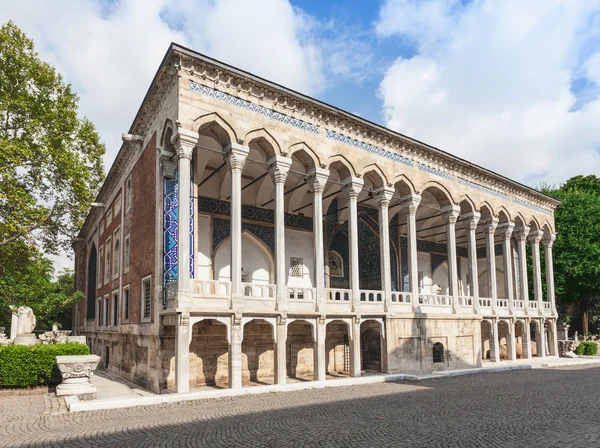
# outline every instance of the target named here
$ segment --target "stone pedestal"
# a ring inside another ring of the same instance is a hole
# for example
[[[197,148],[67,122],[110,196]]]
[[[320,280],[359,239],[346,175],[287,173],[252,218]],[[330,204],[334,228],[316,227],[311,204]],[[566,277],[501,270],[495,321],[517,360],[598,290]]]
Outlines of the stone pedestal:
[[[74,395],[83,400],[92,399],[96,399],[96,388],[91,382],[91,377],[101,358],[96,355],[74,355],[72,356],[57,356],[56,361],[62,376],[63,381],[56,389],[57,396]]]
[[[36,345],[40,342],[39,341],[35,335],[36,334],[30,333],[27,333],[23,334],[17,334],[14,340],[14,344],[17,345]]]
[[[557,337],[559,341],[565,341],[569,339],[568,335],[568,331],[570,326],[565,324],[559,323],[557,325]]]
[[[578,341],[568,340],[558,340],[558,345],[559,357],[575,358],[579,357],[573,352],[578,347]]]

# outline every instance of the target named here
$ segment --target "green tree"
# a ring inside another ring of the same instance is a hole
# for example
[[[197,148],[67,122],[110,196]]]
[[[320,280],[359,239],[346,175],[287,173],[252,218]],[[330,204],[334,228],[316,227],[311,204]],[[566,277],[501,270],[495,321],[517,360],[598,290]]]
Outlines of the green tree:
[[[51,328],[52,324],[57,324],[62,328],[71,328],[71,321],[73,304],[86,297],[79,291],[75,291],[74,284],[74,274],[73,270],[65,268],[57,274],[56,280],[51,284],[47,293],[41,297],[39,303],[33,305],[31,308],[38,312],[41,320],[45,325],[39,328]]]
[[[555,217],[557,236],[554,246],[555,284],[557,301],[562,304],[576,304],[582,316],[582,332],[586,334],[589,330],[590,314],[600,308],[600,180],[595,176],[576,176],[559,188],[545,191],[562,202],[556,211]]]
[[[69,248],[70,242],[80,227],[104,177],[102,158],[105,151],[92,122],[78,118],[78,97],[53,67],[39,58],[32,41],[11,21],[0,27],[0,251],[5,251],[9,244],[20,241],[36,244],[49,254]]]

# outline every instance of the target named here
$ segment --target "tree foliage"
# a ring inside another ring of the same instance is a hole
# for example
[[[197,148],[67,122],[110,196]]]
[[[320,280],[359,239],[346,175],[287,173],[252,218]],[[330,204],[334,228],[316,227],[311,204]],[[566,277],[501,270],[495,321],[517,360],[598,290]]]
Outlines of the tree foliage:
[[[104,177],[102,158],[105,151],[92,122],[78,118],[78,97],[53,67],[39,58],[32,41],[11,21],[0,28],[0,251],[5,251],[9,244],[20,241],[36,244],[50,254],[67,248],[81,225]]]
[[[600,306],[600,179],[595,176],[575,176],[559,188],[545,190],[548,194],[558,199],[562,202],[556,211],[555,217],[557,236],[554,246],[555,286],[558,303],[577,305],[582,314],[582,331],[587,334],[589,316],[590,312],[595,312]]]

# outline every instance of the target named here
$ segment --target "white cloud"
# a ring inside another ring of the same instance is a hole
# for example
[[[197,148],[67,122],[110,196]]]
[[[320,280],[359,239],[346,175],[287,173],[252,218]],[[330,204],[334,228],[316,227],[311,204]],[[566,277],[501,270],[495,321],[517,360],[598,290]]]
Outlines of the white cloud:
[[[600,13],[600,2],[596,0],[564,1],[558,0],[508,1],[482,0],[465,4],[448,0],[421,2],[406,0],[386,0],[375,28],[380,36],[409,39],[415,44],[418,53],[410,59],[398,58],[386,72],[379,89],[385,122],[390,127],[508,176],[535,186],[543,181],[557,184],[576,174],[600,174],[600,100],[596,97],[579,109],[573,110],[577,99],[571,90],[571,80],[579,73],[597,83],[600,76],[600,57],[585,52],[600,42],[599,28],[589,27]]]

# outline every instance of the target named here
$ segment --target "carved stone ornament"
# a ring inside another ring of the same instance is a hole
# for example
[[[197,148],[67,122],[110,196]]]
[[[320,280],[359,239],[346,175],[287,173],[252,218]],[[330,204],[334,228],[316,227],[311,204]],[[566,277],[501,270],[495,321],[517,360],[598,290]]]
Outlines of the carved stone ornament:
[[[91,381],[91,377],[101,358],[96,355],[74,355],[72,356],[56,356],[56,362],[61,374],[63,380],[61,384],[57,386],[56,391],[57,396],[75,395],[83,399],[91,399],[96,398],[96,388]]]

